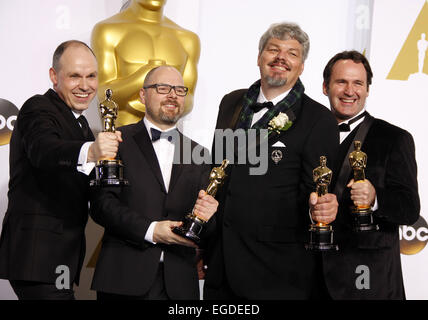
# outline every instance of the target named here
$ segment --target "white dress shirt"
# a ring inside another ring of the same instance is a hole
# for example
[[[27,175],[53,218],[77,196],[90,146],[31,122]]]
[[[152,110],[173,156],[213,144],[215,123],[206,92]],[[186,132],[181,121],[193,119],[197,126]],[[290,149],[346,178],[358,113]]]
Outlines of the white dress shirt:
[[[93,141],[89,141],[89,142],[84,143],[81,148],[79,153],[77,171],[78,171],[86,175],[89,175],[94,168],[96,164],[95,162],[88,162],[87,160],[89,147],[92,145]],[[72,110],[72,112],[76,119],[80,117],[80,116],[85,114],[81,114],[77,113]],[[81,127],[80,123],[79,124]]]
[[[348,136],[360,123],[364,121],[365,117],[365,116],[351,124],[350,125],[350,131],[348,132],[340,132],[340,143],[342,143]],[[351,120],[358,116],[364,112],[365,112],[365,108],[363,108],[359,113],[350,119],[340,122],[339,125],[343,123],[347,123]],[[378,204],[377,197],[376,195],[375,200],[372,209],[374,211],[378,209]]]
[[[364,121],[365,117],[365,116],[350,125],[350,131],[340,132],[340,143],[342,143],[347,137],[360,123]],[[365,112],[365,108],[359,112],[359,113],[350,119],[338,123],[338,125],[344,123],[348,124],[348,122],[355,118],[364,112]]]
[[[154,150],[156,154],[161,171],[166,191],[167,191],[168,193],[173,163],[175,149],[175,145],[166,139],[160,139],[152,143]],[[156,244],[153,240],[153,235],[155,226],[157,222],[156,220],[150,224],[145,236],[145,240],[154,244]],[[162,130],[156,126],[152,123],[145,117],[143,120],[149,135],[150,140],[152,139],[151,128],[153,128],[162,132],[166,130]],[[169,131],[177,127],[174,126],[165,131]],[[162,263],[163,259],[163,252],[162,252],[160,260]]]
[[[291,90],[291,89],[285,92],[271,100],[268,100],[263,93],[261,86],[260,88],[260,92],[258,97],[257,100],[258,103],[262,103],[270,101],[275,105],[286,97]],[[263,117],[263,116],[268,110],[268,108],[264,108],[262,109],[256,113],[254,113],[251,126],[252,126]]]

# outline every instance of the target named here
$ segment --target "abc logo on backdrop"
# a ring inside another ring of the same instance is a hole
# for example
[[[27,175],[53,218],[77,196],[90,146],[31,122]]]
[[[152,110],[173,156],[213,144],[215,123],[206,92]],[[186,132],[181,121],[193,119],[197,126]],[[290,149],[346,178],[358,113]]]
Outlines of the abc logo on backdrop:
[[[0,98],[0,146],[7,145],[9,143],[14,126],[17,116],[19,110],[15,105],[8,101]]]
[[[399,230],[400,244],[400,253],[407,255],[413,255],[418,253],[424,249],[428,241],[428,227],[427,223],[424,218],[420,216],[417,222],[411,226],[400,226]]]

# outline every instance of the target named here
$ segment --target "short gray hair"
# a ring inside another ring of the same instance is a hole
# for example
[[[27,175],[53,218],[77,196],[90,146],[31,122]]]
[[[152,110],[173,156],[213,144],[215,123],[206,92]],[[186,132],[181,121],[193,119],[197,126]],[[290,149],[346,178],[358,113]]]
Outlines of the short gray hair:
[[[268,30],[264,33],[260,40],[259,45],[259,56],[262,53],[267,43],[270,39],[275,38],[281,40],[287,40],[292,39],[296,40],[303,46],[302,59],[303,63],[308,55],[310,47],[310,43],[308,35],[301,29],[299,25],[292,23],[282,22],[284,23],[278,23],[272,24]]]

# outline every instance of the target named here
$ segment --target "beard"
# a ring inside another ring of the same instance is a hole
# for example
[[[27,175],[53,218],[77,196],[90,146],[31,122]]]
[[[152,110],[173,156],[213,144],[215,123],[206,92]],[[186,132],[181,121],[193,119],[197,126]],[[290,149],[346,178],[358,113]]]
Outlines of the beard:
[[[287,82],[287,78],[279,78],[267,76],[265,78],[267,84],[272,87],[280,87],[284,86]]]
[[[183,113],[184,107],[175,102],[168,101],[166,102],[161,104],[161,106],[156,115],[152,109],[146,106],[146,111],[149,116],[156,121],[163,124],[170,125],[175,125],[181,117],[182,113]],[[173,114],[172,112],[167,113],[163,110],[162,106],[165,104],[171,104],[171,103],[176,105],[177,107],[177,112]]]
[[[181,116],[181,112],[179,112],[175,115],[169,115],[165,113],[162,109],[160,109],[158,115],[160,120],[165,124],[176,124],[178,120],[179,120]]]

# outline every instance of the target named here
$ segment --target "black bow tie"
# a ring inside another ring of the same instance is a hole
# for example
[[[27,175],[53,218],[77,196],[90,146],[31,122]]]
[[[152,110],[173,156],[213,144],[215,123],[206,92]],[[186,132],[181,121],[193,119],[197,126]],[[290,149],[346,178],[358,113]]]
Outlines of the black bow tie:
[[[339,124],[339,131],[342,132],[351,132],[350,125],[359,120],[368,114],[367,113],[366,111],[364,112],[358,116],[352,119],[347,123],[343,123]]]
[[[87,119],[82,115],[80,115],[77,119],[78,122],[80,123],[83,134],[85,139],[90,139],[91,137],[91,135],[89,125]]]
[[[342,132],[348,132],[352,131],[350,129],[350,125],[346,123],[342,123],[337,127],[339,127],[339,131]]]
[[[176,134],[177,129],[174,129],[164,132],[158,130],[153,128],[150,128],[151,133],[152,137],[152,142],[158,141],[160,139],[166,139],[170,142],[172,142],[174,134]]]
[[[257,102],[251,105],[250,106],[252,110],[256,113],[263,109],[263,108],[267,108],[269,109],[273,107],[275,105],[272,102],[268,101],[267,102],[261,103],[259,103]]]

